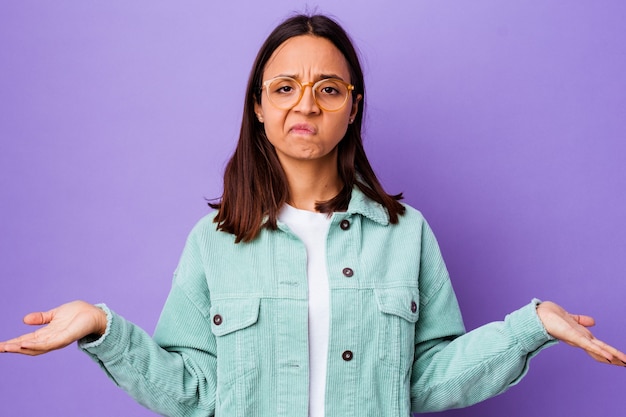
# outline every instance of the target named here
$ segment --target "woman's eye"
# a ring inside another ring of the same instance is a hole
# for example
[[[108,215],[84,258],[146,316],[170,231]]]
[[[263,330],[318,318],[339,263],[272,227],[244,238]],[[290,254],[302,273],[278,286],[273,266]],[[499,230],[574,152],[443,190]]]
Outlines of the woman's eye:
[[[280,93],[285,94],[290,93],[294,91],[294,89],[292,86],[286,85],[284,86],[279,86],[276,91],[277,93],[282,94]]]
[[[333,95],[338,93],[338,90],[333,87],[328,86],[324,86],[320,91],[322,93],[326,95]]]

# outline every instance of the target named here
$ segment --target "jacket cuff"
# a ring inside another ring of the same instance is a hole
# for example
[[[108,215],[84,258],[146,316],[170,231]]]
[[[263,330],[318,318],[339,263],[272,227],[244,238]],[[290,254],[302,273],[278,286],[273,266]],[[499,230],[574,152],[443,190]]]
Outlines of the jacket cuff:
[[[129,333],[128,335],[127,323],[124,319],[113,312],[104,304],[97,304],[96,306],[102,309],[107,314],[107,329],[104,335],[95,340],[88,337],[78,340],[78,347],[99,362],[103,363],[121,356],[128,346]]]
[[[548,344],[553,344],[557,342],[555,338],[548,334],[536,311],[537,307],[542,301],[538,299],[533,299],[529,304],[516,311],[506,316],[505,320],[516,338],[525,351],[529,353],[535,352]]]

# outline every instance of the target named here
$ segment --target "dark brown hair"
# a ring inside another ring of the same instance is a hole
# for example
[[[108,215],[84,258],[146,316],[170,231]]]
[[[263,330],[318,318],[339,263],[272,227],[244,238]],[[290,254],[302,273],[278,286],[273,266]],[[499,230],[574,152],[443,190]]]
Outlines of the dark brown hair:
[[[361,129],[365,107],[365,89],[363,75],[357,53],[348,35],[338,23],[325,15],[296,15],[286,20],[274,29],[260,49],[253,66],[247,86],[240,136],[236,149],[225,169],[223,194],[220,203],[208,203],[218,211],[214,220],[219,230],[234,234],[236,243],[253,241],[263,226],[275,231],[277,224],[277,214],[289,198],[289,190],[286,177],[275,151],[266,137],[263,125],[257,119],[254,112],[255,102],[260,104],[263,73],[267,62],[276,49],[288,39],[303,35],[311,35],[325,38],[332,42],[344,56],[348,64],[352,84],[354,85],[353,100],[360,94],[363,98],[358,104],[359,108],[353,123],[350,124],[344,137],[338,145],[338,173],[344,185],[338,195],[329,200],[315,203],[318,212],[329,213],[346,210],[350,201],[352,189],[355,185],[368,197],[384,206],[387,210],[390,222],[394,224],[398,222],[398,216],[404,213],[405,209],[399,202],[403,195],[389,195],[382,188],[367,158],[362,144]]]

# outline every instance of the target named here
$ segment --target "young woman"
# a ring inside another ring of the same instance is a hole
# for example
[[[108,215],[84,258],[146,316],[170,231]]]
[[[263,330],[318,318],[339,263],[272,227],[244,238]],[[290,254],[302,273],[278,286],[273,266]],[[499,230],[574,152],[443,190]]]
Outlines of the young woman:
[[[148,408],[168,416],[329,416],[407,416],[411,413],[467,406],[500,393],[523,378],[530,358],[557,339],[584,349],[596,360],[624,366],[626,355],[594,338],[586,328],[594,323],[590,317],[571,315],[554,303],[535,300],[504,318],[467,333],[434,235],[419,212],[399,202],[401,195],[388,195],[379,184],[363,150],[360,133],[366,98],[362,71],[352,43],[340,25],[325,16],[296,16],[283,22],[270,35],[259,51],[249,80],[239,142],[225,172],[223,196],[214,213],[201,220],[191,232],[176,271],[172,288],[153,338],[104,306],[75,301],[47,312],[29,313],[24,322],[47,327],[0,344],[0,351],[38,355],[75,342],[103,368],[112,379]]]

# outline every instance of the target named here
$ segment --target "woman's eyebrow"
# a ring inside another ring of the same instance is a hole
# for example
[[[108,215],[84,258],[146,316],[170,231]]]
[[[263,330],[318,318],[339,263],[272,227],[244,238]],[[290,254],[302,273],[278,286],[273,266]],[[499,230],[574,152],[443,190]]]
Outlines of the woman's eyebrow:
[[[322,74],[321,76],[320,74],[320,79],[331,79],[329,78],[340,79],[338,80],[344,81],[343,77],[340,76],[336,74]]]
[[[340,76],[336,74],[321,74],[320,75],[315,77],[316,80],[329,79],[333,78],[334,79],[338,79],[342,81],[344,81],[343,77]],[[292,78],[299,81],[301,80],[301,76],[294,74],[280,74],[275,77],[275,78],[280,77],[285,77]]]
[[[298,80],[299,78],[299,76],[294,74],[288,74],[282,73],[284,74],[279,74],[273,78],[283,77],[290,78],[294,78],[292,79]]]

